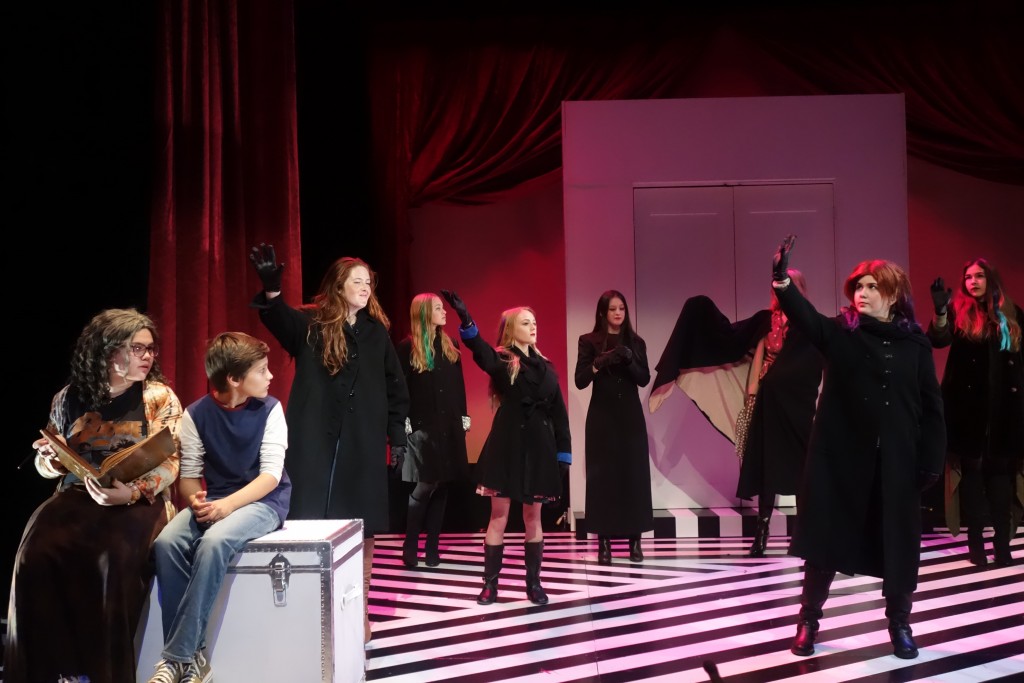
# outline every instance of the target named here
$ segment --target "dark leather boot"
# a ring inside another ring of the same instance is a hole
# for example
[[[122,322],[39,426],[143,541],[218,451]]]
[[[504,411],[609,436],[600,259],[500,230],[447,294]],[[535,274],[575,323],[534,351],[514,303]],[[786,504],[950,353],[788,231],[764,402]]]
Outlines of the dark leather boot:
[[[610,565],[612,562],[611,547],[611,542],[609,538],[601,535],[598,540],[598,564],[603,565]]]
[[[484,587],[477,599],[477,603],[481,605],[493,604],[498,598],[498,578],[502,565],[504,545],[484,545]]]
[[[442,529],[448,493],[447,487],[443,485],[431,496],[427,509],[426,524],[425,562],[428,567],[435,567],[440,565],[441,561],[439,553],[439,536]]]
[[[402,554],[403,564],[409,568],[415,568],[418,564],[418,543],[428,502],[417,499],[410,494],[407,509],[407,522]]]
[[[526,568],[526,595],[533,604],[543,605],[547,604],[549,600],[540,583],[540,572],[542,560],[543,541],[524,543],[524,560]]]
[[[641,563],[644,561],[644,557],[641,546],[641,536],[636,536],[629,539],[629,558],[631,563]]]
[[[834,571],[823,570],[805,563],[800,604],[801,604],[796,636],[791,647],[791,653],[800,656],[808,656],[814,653],[814,645],[819,628],[819,622],[823,613],[822,608],[828,597],[830,587],[835,575]]]
[[[768,516],[758,516],[754,538],[748,554],[751,557],[760,558],[764,557],[767,543],[769,537],[770,515]]]
[[[918,657],[918,650],[913,638],[912,631],[908,621],[912,605],[912,593],[901,593],[897,594],[886,595],[886,615],[889,620],[888,629],[895,656],[902,659],[913,659]]]
[[[972,526],[968,528],[967,536],[968,538],[968,559],[974,565],[983,567],[987,565],[988,561],[985,550],[985,544],[982,529],[977,526]]]

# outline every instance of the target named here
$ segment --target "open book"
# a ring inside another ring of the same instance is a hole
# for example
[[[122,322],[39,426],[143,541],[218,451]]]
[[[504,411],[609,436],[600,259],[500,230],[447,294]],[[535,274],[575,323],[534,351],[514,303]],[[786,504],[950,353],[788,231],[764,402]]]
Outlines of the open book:
[[[175,453],[176,445],[169,428],[166,427],[147,438],[108,456],[98,468],[93,465],[71,448],[56,434],[48,429],[39,430],[55,451],[61,464],[69,471],[84,481],[89,477],[96,479],[105,488],[110,487],[112,480],[116,479],[126,484],[148,472]]]

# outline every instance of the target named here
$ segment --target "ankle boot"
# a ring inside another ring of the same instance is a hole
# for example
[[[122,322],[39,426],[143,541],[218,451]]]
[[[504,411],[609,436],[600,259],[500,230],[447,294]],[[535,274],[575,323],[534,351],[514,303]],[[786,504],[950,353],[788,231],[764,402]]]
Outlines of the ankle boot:
[[[886,615],[889,620],[888,629],[895,656],[902,659],[915,659],[918,655],[918,650],[913,638],[909,620],[912,604],[912,592],[886,595]]]
[[[758,516],[756,526],[754,538],[748,554],[749,557],[761,558],[765,556],[766,545],[769,537],[770,515],[768,516]]]
[[[629,539],[629,558],[631,563],[643,563],[644,557],[641,546],[641,538],[638,536],[634,536]]]
[[[493,604],[498,598],[498,578],[502,565],[504,545],[484,545],[484,587],[477,599],[477,603],[481,605]]]
[[[407,507],[407,522],[402,554],[403,564],[409,568],[415,568],[418,564],[418,545],[419,537],[427,507],[427,501],[421,501],[410,494]]]
[[[370,595],[370,587],[371,581],[374,540],[371,536],[371,538],[364,538],[363,545],[363,585],[364,591],[363,595],[364,611],[364,643],[369,643],[372,637],[371,626],[368,616],[368,607]]]
[[[988,561],[985,550],[985,544],[981,526],[970,526],[967,533],[968,541],[968,559],[974,565],[983,567],[987,565]]]
[[[835,575],[834,571],[823,570],[805,563],[801,597],[799,617],[796,636],[791,647],[791,653],[800,656],[808,656],[814,653],[814,645],[819,629],[819,621],[823,614],[822,608],[828,596],[830,586]]]
[[[428,567],[435,567],[440,565],[441,561],[439,553],[439,536],[442,529],[448,493],[447,487],[443,485],[431,496],[427,509],[426,524],[425,562]]]
[[[612,562],[611,547],[611,542],[609,538],[605,536],[599,536],[598,543],[598,564],[603,565],[610,565]]]
[[[529,600],[535,604],[542,605],[547,604],[549,600],[540,583],[540,575],[543,547],[543,541],[524,543],[524,560],[526,568],[526,593]]]

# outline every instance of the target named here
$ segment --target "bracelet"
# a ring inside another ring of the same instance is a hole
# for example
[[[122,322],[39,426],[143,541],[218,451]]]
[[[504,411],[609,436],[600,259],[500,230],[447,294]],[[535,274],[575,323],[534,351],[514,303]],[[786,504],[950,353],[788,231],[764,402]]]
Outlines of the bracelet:
[[[141,497],[141,491],[136,483],[132,482],[129,487],[131,489],[131,493],[129,501],[126,504],[130,506],[136,503]]]

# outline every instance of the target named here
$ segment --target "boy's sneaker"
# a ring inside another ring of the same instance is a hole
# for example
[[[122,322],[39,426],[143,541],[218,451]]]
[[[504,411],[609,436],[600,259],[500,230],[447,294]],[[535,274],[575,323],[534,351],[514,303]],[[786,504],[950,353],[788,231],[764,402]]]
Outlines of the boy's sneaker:
[[[184,665],[184,670],[180,679],[180,683],[212,683],[213,679],[212,674],[212,668],[201,649],[196,652],[192,661]]]
[[[154,675],[149,679],[148,683],[179,683],[184,680],[183,675],[188,664],[165,659],[162,659],[157,663]]]

